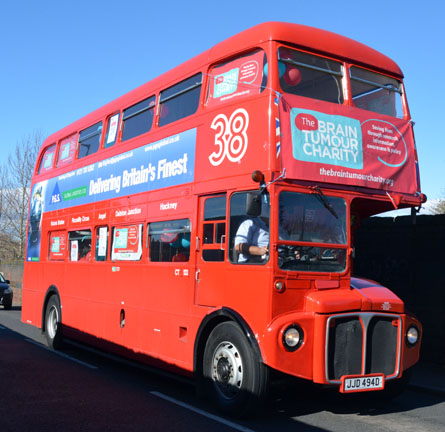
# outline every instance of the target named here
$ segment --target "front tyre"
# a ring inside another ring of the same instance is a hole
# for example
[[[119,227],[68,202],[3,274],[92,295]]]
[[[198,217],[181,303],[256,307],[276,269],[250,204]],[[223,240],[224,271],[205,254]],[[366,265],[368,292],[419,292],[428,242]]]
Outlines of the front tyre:
[[[61,312],[60,301],[57,295],[53,295],[49,300],[46,308],[45,315],[45,334],[47,342],[48,347],[57,350],[61,348],[62,341],[61,328]]]
[[[225,322],[216,326],[210,334],[205,347],[203,362],[203,376],[206,393],[220,411],[233,416],[241,416],[251,414],[264,400],[268,383],[268,369],[260,360],[252,348],[239,326],[233,322]]]

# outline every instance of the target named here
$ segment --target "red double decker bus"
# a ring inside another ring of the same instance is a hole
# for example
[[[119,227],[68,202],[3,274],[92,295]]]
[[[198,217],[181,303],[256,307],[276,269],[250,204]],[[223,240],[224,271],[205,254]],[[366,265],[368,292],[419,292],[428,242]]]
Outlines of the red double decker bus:
[[[225,413],[246,413],[265,397],[272,370],[337,388],[342,392],[373,391],[389,394],[400,389],[419,356],[421,326],[396,295],[378,283],[352,277],[354,230],[362,219],[391,209],[419,207],[426,197],[421,194],[413,130],[400,68],[391,59],[356,41],[318,29],[286,23],[264,23],[225,40],[204,53],[123,96],[50,136],[40,149],[32,184],[23,292],[22,321],[43,328],[50,346],[58,349],[63,335],[118,351],[197,378],[198,385]]]

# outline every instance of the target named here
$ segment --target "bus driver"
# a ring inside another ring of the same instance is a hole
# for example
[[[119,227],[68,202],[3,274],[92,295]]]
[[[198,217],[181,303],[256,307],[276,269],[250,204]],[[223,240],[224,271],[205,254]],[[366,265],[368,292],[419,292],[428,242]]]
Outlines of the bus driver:
[[[250,217],[241,223],[237,231],[235,238],[235,251],[238,255],[238,263],[244,263],[253,262],[258,263],[265,262],[267,258],[269,242],[269,227],[261,218],[261,203],[262,195],[258,193],[248,193],[246,199],[246,214]]]

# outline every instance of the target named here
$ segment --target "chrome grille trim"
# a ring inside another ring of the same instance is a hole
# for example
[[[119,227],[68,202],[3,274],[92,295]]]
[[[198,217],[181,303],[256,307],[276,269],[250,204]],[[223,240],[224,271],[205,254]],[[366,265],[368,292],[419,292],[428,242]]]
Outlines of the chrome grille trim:
[[[376,317],[397,320],[398,324],[397,341],[396,362],[393,374],[385,376],[385,381],[393,379],[397,377],[400,371],[401,359],[401,354],[403,338],[402,339],[403,323],[400,315],[374,312],[363,312],[359,313],[353,312],[351,313],[345,313],[333,315],[329,317],[326,323],[326,333],[325,356],[325,378],[328,383],[333,384],[341,384],[341,380],[335,380],[329,379],[329,346],[330,348],[329,333],[330,325],[333,320],[341,318],[355,317],[360,320],[363,327],[363,340],[362,363],[361,372],[364,376],[367,368],[366,360],[367,362],[368,336],[368,331],[371,321]]]

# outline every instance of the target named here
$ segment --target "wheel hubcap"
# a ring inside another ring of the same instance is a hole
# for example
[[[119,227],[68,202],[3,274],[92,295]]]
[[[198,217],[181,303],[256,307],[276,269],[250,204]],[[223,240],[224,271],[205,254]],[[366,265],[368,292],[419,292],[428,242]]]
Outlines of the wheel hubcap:
[[[212,378],[217,388],[223,397],[230,399],[236,396],[239,392],[241,388],[243,380],[243,369],[241,356],[236,346],[229,342],[221,342],[214,352],[212,360]]]
[[[47,323],[47,330],[49,335],[52,340],[55,336],[57,331],[58,323],[58,312],[56,307],[54,306],[53,305],[49,311]]]

